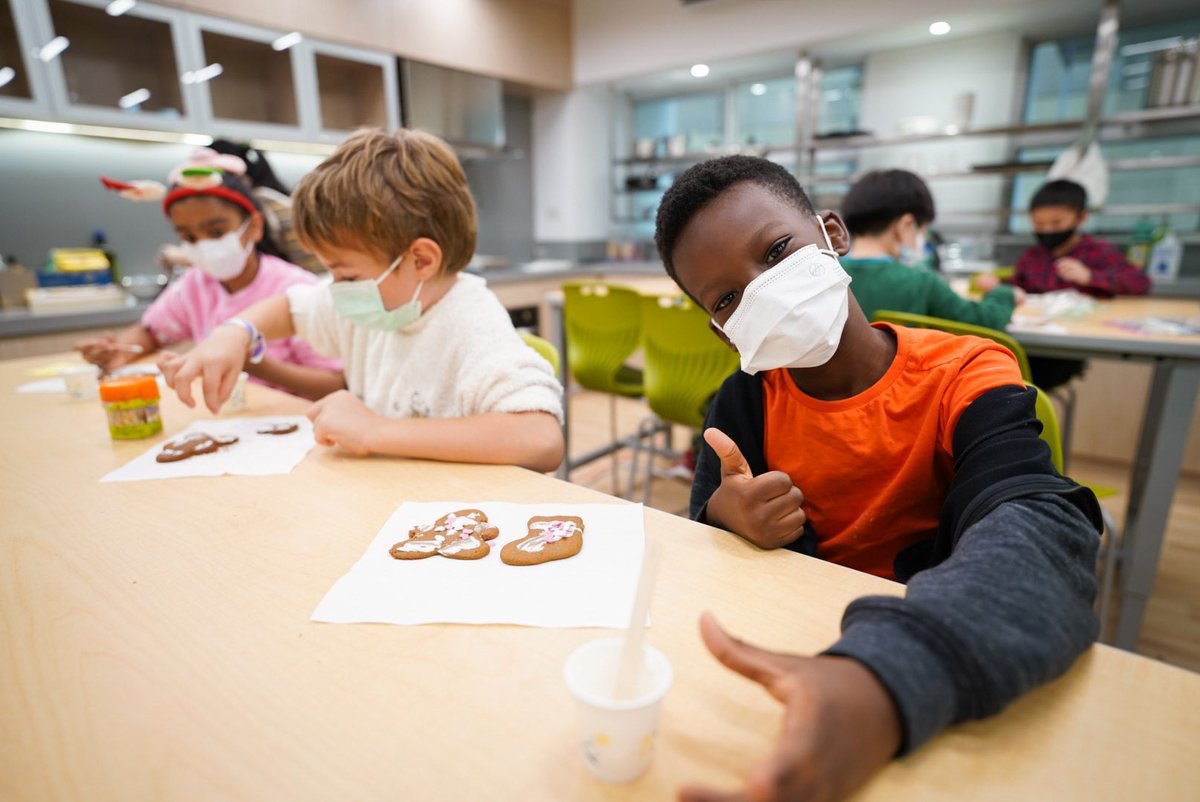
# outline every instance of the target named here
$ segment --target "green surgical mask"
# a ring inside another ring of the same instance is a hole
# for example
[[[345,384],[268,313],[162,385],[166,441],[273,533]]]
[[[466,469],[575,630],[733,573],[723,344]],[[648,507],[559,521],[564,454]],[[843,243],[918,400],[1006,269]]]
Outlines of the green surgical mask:
[[[424,282],[419,282],[413,297],[410,301],[392,310],[386,310],[378,285],[404,260],[402,255],[393,261],[380,277],[372,281],[334,282],[329,287],[335,308],[338,314],[353,324],[364,328],[387,331],[401,329],[415,322],[421,314],[420,292]]]

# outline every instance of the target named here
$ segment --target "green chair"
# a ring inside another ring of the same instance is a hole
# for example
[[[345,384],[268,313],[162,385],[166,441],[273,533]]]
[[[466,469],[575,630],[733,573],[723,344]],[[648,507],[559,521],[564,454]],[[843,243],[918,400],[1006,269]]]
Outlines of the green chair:
[[[934,329],[960,335],[970,335],[995,341],[1010,350],[1016,358],[1022,378],[1027,382],[1031,382],[1031,372],[1028,358],[1022,346],[1012,337],[1003,331],[961,322],[906,312],[889,310],[877,310],[872,317],[873,321],[888,322],[909,327]]]
[[[1105,508],[1100,507],[1104,526],[1101,549],[1098,555],[1099,565],[1099,586],[1097,602],[1097,616],[1100,622],[1102,635],[1107,626],[1107,622],[1115,580],[1115,571],[1119,555],[1121,535],[1111,515]],[[1063,452],[1057,415],[1049,395],[1039,388],[1037,388],[1036,414],[1042,425],[1041,439],[1049,445],[1053,465],[1060,474],[1063,470]],[[1088,486],[1101,499],[1116,492],[1110,488]]]
[[[546,339],[526,331],[518,331],[519,335],[526,345],[530,347],[549,363],[556,377],[559,375],[560,363],[560,356],[556,347]]]
[[[709,330],[709,315],[682,295],[642,296],[641,303],[645,399],[653,415],[639,429],[638,444],[635,448],[628,495],[632,495],[639,455],[645,454],[644,503],[649,501],[655,456],[670,454],[670,430],[673,423],[699,431],[703,426],[708,403],[724,381],[738,366],[738,356]],[[661,449],[657,444],[657,435],[664,434],[665,444]]]
[[[616,397],[638,398],[644,394],[642,372],[625,363],[640,344],[641,332],[640,294],[632,289],[615,285],[593,282],[570,282],[563,285],[563,324],[566,343],[566,364],[576,383],[585,388],[610,395],[610,443],[575,460],[567,457],[566,472],[617,451],[623,447],[634,445],[632,439],[623,440],[618,437],[616,418]],[[618,487],[617,462],[614,456],[612,467],[613,491]]]

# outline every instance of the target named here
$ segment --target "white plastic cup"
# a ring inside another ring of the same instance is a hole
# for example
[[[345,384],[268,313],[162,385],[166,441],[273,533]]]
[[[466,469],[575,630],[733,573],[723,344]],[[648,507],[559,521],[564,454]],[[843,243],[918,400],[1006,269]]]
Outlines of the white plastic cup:
[[[62,371],[61,376],[64,383],[67,395],[72,399],[81,400],[89,399],[94,400],[98,395],[98,384],[99,366],[88,364],[68,368]]]
[[[564,670],[565,682],[576,700],[579,741],[584,762],[593,775],[602,780],[617,783],[632,781],[645,772],[651,763],[662,700],[672,684],[673,674],[669,660],[657,649],[644,644],[644,667],[633,697],[626,700],[615,700],[614,695],[622,638],[611,638],[593,641],[578,647],[567,659]]]
[[[248,374],[243,371],[239,375],[231,392],[230,396],[220,409],[220,413],[227,413],[244,411],[247,407],[246,392],[246,388],[248,380]]]

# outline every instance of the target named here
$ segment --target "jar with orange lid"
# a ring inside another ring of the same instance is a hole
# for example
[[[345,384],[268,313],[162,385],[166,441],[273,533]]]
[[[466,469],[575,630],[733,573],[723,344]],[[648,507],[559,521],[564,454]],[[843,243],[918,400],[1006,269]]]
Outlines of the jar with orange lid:
[[[145,438],[161,432],[163,428],[159,407],[160,395],[158,384],[154,376],[131,375],[104,379],[99,384],[99,395],[107,414],[110,433],[113,440],[128,440]]]

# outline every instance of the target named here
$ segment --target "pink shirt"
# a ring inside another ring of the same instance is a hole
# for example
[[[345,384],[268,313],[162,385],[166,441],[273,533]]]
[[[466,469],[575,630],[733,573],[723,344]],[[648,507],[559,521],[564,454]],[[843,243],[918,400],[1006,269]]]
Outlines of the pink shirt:
[[[161,347],[190,340],[198,342],[207,337],[215,327],[261,300],[282,294],[291,286],[317,284],[321,279],[299,267],[276,257],[260,253],[258,273],[251,284],[231,295],[217,280],[197,268],[190,268],[158,297],[142,316],[142,324]],[[289,363],[341,371],[341,361],[320,357],[308,343],[295,336],[267,343],[267,356]]]

